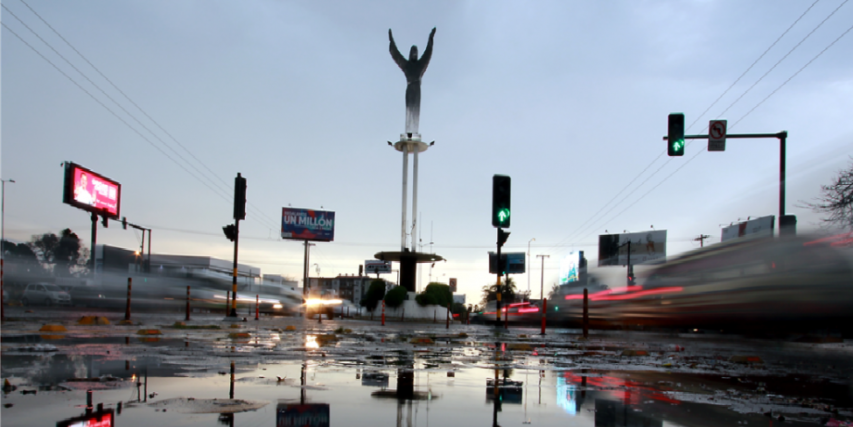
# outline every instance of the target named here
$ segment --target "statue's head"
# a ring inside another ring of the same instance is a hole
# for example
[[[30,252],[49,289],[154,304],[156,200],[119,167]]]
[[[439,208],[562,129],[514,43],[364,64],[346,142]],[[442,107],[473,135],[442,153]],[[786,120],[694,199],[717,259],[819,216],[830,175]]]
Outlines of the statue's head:
[[[417,60],[418,58],[418,51],[417,46],[413,45],[410,50],[409,59],[410,60]]]

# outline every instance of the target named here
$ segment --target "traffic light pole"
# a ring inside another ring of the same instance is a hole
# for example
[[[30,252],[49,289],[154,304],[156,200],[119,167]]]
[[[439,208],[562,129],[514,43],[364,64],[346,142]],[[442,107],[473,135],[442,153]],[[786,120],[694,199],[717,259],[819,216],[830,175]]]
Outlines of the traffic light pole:
[[[230,317],[237,317],[236,307],[237,293],[238,262],[238,252],[239,230],[239,224],[240,220],[236,218],[235,223],[234,255],[233,267],[232,282],[232,289],[231,310],[229,314]]]
[[[788,134],[786,130],[773,134],[726,134],[725,139],[748,139],[775,138],[779,140],[780,146],[779,193],[779,213],[780,231],[781,233],[781,223],[782,219],[785,215],[786,172],[786,142]],[[709,139],[710,135],[685,135],[683,139]],[[667,141],[667,135],[662,138]]]
[[[500,237],[501,229],[497,228],[498,232],[497,247],[497,256],[496,260],[497,264],[496,274],[497,278],[497,289],[496,296],[497,300],[496,321],[495,326],[500,328],[501,324],[502,296],[501,283],[502,264],[501,261],[501,246]]]

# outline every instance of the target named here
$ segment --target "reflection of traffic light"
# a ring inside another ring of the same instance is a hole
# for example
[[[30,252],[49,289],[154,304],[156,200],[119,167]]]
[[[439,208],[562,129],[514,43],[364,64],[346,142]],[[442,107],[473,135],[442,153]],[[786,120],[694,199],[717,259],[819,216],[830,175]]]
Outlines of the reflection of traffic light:
[[[239,172],[235,180],[234,203],[234,214],[233,216],[235,220],[245,220],[246,214],[245,210],[246,202],[246,189],[247,187],[246,180]]]
[[[225,234],[227,238],[231,241],[235,241],[237,237],[237,233],[236,228],[234,224],[230,224],[228,225],[223,227],[224,234]]]
[[[671,113],[668,117],[668,137],[667,144],[669,156],[683,156],[684,154],[685,143],[684,132],[684,114],[680,113]]]
[[[492,215],[492,226],[502,228],[509,228],[511,216],[510,205],[511,179],[509,176],[501,175],[493,175],[493,192]]]

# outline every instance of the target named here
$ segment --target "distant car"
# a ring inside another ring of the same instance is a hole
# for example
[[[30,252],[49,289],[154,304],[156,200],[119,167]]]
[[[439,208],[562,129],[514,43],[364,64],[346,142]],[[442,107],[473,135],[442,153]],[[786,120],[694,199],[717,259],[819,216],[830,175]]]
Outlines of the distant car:
[[[56,285],[48,283],[33,283],[28,284],[22,296],[21,302],[25,306],[33,304],[38,305],[38,304],[50,306],[53,305],[71,305],[71,299],[70,294]]]

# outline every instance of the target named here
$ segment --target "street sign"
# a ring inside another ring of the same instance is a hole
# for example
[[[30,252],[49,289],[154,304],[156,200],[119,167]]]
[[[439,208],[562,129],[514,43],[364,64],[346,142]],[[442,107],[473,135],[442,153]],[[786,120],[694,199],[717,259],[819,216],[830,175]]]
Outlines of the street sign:
[[[371,274],[384,273],[391,273],[391,262],[387,261],[375,260],[366,260],[364,265],[364,269],[365,273]]]
[[[709,123],[709,128],[708,151],[718,151],[720,152],[725,151],[725,147],[727,128],[727,120],[711,120]]]
[[[502,253],[501,257],[506,267],[506,274],[521,274],[525,273],[525,265],[526,253],[522,252],[516,253]],[[489,252],[489,260],[490,264],[489,269],[490,274],[497,274],[498,267],[496,254],[493,252]]]
[[[451,293],[456,293],[457,291],[457,279],[455,278],[450,278],[449,281],[449,285]]]

